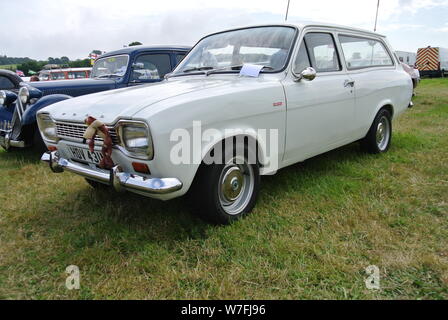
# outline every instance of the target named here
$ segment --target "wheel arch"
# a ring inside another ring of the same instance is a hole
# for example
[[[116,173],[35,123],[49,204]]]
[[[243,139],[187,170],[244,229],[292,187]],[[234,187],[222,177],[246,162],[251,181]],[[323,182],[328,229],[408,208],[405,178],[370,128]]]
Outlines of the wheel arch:
[[[258,150],[253,150],[256,154],[257,158],[257,162],[260,167],[260,174],[261,174],[264,162],[266,158],[265,150],[262,148],[262,144],[257,136],[251,133],[240,133],[224,136],[211,142],[207,144],[202,148],[201,163],[197,165],[193,176],[193,180],[189,188],[191,188],[195,183],[201,171],[206,165],[204,162],[205,157],[210,154],[214,148],[220,144],[222,144],[231,139],[236,139],[237,142],[243,140],[245,145],[249,147],[254,146]]]
[[[371,122],[372,124],[376,116],[380,110],[384,109],[388,110],[391,114],[391,118],[393,119],[395,114],[395,110],[394,105],[391,100],[386,100],[382,101],[378,104],[373,113],[371,116]]]

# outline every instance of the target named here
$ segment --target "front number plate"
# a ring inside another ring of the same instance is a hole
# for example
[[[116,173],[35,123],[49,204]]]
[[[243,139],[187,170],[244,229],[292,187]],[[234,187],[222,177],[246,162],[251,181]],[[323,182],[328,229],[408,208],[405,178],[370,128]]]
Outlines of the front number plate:
[[[91,151],[87,149],[70,146],[69,148],[72,154],[72,159],[82,162],[88,163],[99,164],[103,157],[101,153],[96,151],[92,152]]]

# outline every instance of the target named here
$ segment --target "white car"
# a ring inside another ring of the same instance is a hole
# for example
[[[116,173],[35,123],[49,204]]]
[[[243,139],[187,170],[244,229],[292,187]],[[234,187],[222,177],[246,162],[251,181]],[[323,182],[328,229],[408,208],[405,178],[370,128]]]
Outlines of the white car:
[[[41,134],[50,151],[41,157],[54,172],[69,171],[83,176],[94,187],[106,184],[119,190],[126,190],[157,199],[167,200],[184,195],[189,191],[198,196],[197,201],[204,218],[214,223],[227,224],[250,212],[255,205],[260,185],[260,175],[274,174],[277,170],[355,141],[360,141],[367,151],[374,153],[386,152],[390,146],[392,134],[392,120],[406,110],[412,99],[412,80],[395,57],[385,37],[371,32],[347,27],[315,23],[250,26],[212,34],[202,38],[169,76],[161,83],[102,92],[60,102],[38,111],[38,121]],[[87,127],[84,122],[87,116],[92,116],[107,126],[114,142],[112,156],[114,168],[100,168],[102,141],[97,139],[94,153],[90,152],[82,136]]]

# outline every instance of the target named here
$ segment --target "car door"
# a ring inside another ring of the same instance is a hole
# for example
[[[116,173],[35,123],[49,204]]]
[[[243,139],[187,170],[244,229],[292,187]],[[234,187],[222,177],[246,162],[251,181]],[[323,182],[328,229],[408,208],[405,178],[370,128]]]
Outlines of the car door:
[[[338,35],[348,72],[356,84],[355,96],[356,104],[355,118],[356,128],[355,136],[364,137],[371,126],[379,107],[389,104],[406,108],[412,93],[406,86],[406,82],[402,81],[403,73],[397,72],[392,54],[380,38],[376,38],[354,34],[348,34],[344,33]],[[405,79],[410,77],[406,74]]]
[[[287,99],[287,124],[286,145],[284,159],[285,165],[306,159],[342,145],[350,141],[350,135],[354,128],[354,118],[355,104],[353,83],[343,67],[334,34],[328,31],[310,31],[305,34],[293,60],[293,75],[284,79],[284,86]],[[303,69],[312,66],[317,72],[317,76],[312,82],[304,79],[297,81],[297,77]]]
[[[141,54],[136,57],[134,62],[131,66],[131,72],[129,82],[130,86],[139,84],[146,83],[158,82],[164,79],[165,74],[171,72],[172,66],[170,53],[166,52],[154,53],[145,53]]]

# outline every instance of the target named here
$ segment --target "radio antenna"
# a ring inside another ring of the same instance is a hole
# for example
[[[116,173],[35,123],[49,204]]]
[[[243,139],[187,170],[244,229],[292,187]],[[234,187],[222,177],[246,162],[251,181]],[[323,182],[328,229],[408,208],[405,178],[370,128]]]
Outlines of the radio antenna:
[[[378,14],[379,10],[380,0],[378,0],[377,5],[376,16],[375,21],[374,32],[376,32],[377,28]]]
[[[290,2],[290,0],[288,0],[286,12],[285,21],[287,21],[288,17]]]

